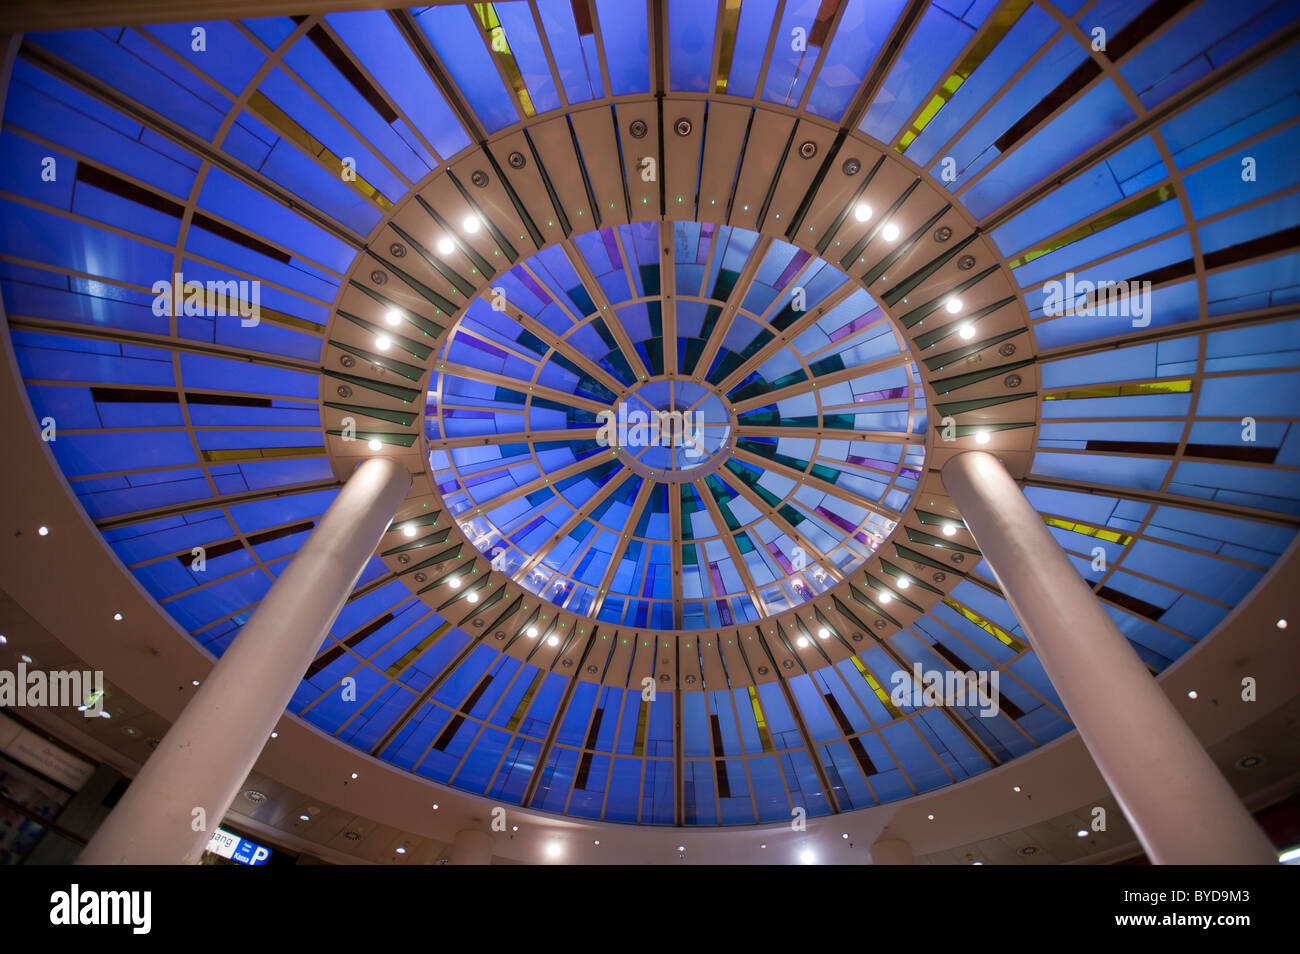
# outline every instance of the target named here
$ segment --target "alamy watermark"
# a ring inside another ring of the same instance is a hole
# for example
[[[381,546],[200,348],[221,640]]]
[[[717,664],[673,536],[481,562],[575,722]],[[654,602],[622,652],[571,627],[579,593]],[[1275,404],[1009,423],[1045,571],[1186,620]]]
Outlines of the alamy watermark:
[[[162,279],[153,283],[152,290],[155,296],[151,311],[157,317],[176,316],[201,317],[224,316],[240,317],[242,327],[255,327],[260,321],[260,296],[261,284],[260,280],[190,281],[185,281],[182,273],[176,272],[172,280]]]
[[[598,412],[597,417],[600,425],[596,437],[598,445],[614,447],[683,447],[683,457],[692,460],[701,460],[707,455],[700,442],[703,423],[703,413],[694,410],[678,411],[663,410],[647,412],[640,409],[629,410],[625,403],[620,402],[617,411],[607,410]]]
[[[103,702],[103,671],[52,671],[36,670],[28,671],[26,663],[20,662],[16,673],[9,670],[0,670],[0,706],[20,707],[77,707],[87,719],[104,715]]]
[[[1043,287],[1045,317],[1060,317],[1071,311],[1076,317],[1129,317],[1136,328],[1145,328],[1151,323],[1151,281],[1077,281],[1073,272],[1066,272],[1064,282],[1055,280],[1047,282]]]
[[[897,670],[891,678],[892,689],[890,698],[893,705],[917,708],[940,706],[976,707],[981,717],[991,717],[999,713],[1000,687],[1000,671],[952,671],[924,670],[919,662],[914,664],[912,672]]]

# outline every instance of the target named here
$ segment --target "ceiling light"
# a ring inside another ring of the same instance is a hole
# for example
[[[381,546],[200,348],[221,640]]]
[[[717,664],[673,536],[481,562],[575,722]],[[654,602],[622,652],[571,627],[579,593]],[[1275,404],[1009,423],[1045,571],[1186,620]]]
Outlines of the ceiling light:
[[[982,445],[988,443],[990,439],[990,434],[986,431],[977,431],[974,436],[977,443]]]
[[[872,214],[872,210],[870,206],[865,203],[859,203],[854,210],[854,217],[859,222],[865,222],[869,220]]]
[[[1286,629],[1288,624],[1285,618],[1277,619],[1276,626],[1279,629]]]
[[[277,731],[273,731],[270,736],[271,740],[272,739],[278,738],[278,733]]]
[[[598,839],[593,841],[594,846],[598,846],[600,845],[600,841]]]
[[[899,589],[906,589],[910,587],[910,583],[907,579],[903,578],[898,578],[896,584]]]
[[[684,852],[686,849],[684,845],[679,845],[676,850],[679,852]]]
[[[409,525],[403,529],[403,533],[406,537],[410,538],[415,536],[417,532],[415,526]]]
[[[305,822],[310,820],[310,816],[306,814],[300,814],[299,817],[300,820]]]
[[[459,577],[452,577],[448,582],[450,587],[453,589],[458,589],[461,584]]]
[[[351,778],[355,781],[358,777],[358,773],[354,772],[352,774],[351,772]]]
[[[764,843],[762,844],[760,844],[760,848],[763,849],[764,849],[768,846]]]
[[[49,532],[48,527],[43,525],[38,528],[38,534],[41,536],[47,536]]]
[[[554,858],[559,857],[562,849],[558,842],[552,841],[547,844],[546,851],[547,856]]]
[[[465,218],[462,223],[463,230],[467,233],[472,234],[476,233],[479,229],[479,221],[476,216],[470,215]]]
[[[1088,836],[1088,831],[1084,829],[1080,829],[1076,831],[1076,836],[1080,838],[1084,838]]]
[[[559,645],[559,639],[557,636],[553,635],[547,639],[547,644],[553,647]]]
[[[888,242],[894,242],[899,236],[900,232],[898,227],[892,223],[885,226],[882,233],[884,240]]]
[[[433,810],[438,810],[439,808],[439,804],[435,803],[431,806]]]
[[[887,604],[891,602],[892,598],[890,594],[882,591],[879,595],[880,602],[883,604]]]
[[[829,638],[830,634],[829,630],[824,627],[818,630],[817,634],[819,638],[824,640]]]
[[[455,247],[452,241],[446,237],[442,237],[437,244],[437,248],[440,254],[445,255],[449,255],[454,251]]]
[[[0,645],[4,645],[7,644],[7,638],[2,634],[0,634]]]
[[[847,840],[849,837],[848,833],[842,833],[842,839],[843,839]]]
[[[1278,854],[1278,863],[1286,865],[1293,864],[1300,859],[1300,848],[1293,848]]]
[[[943,535],[950,537],[956,534],[956,526],[952,524],[945,524],[942,529]]]
[[[382,449],[384,443],[375,437],[368,442],[368,448],[372,451],[378,451]]]
[[[200,681],[198,680],[192,680],[192,685],[196,687],[200,685]]]
[[[927,815],[928,820],[934,820],[935,816],[932,813]]]
[[[800,857],[801,862],[805,864],[811,864],[815,863],[815,854],[810,850],[805,849],[801,854]]]
[[[797,647],[801,649],[808,647],[808,640],[804,637],[800,636],[796,642]]]
[[[398,311],[390,309],[385,313],[385,321],[391,326],[396,326],[400,324],[402,317]]]
[[[964,340],[969,340],[975,337],[976,331],[972,324],[964,324],[959,330],[959,337]]]
[[[478,593],[474,592],[470,592],[467,596],[468,602],[473,603],[477,603],[479,599]]]
[[[384,335],[378,335],[375,339],[374,344],[377,349],[381,351],[385,351],[391,346],[391,339]]]
[[[513,827],[512,825],[512,831],[518,832],[516,831],[520,830],[518,825],[514,825]]]
[[[99,713],[100,717],[103,718],[109,719],[112,717],[110,712],[106,709]]]
[[[407,849],[402,846],[398,846],[395,850],[397,854],[405,854]]]
[[[962,310],[963,304],[960,299],[954,297],[947,300],[945,307],[949,314],[957,314]]]
[[[31,664],[34,662],[33,658],[29,655],[24,653],[19,656],[21,661],[27,664]]]
[[[1018,786],[1013,786],[1013,792],[1017,793],[1021,792],[1021,787],[1017,785]]]
[[[526,631],[526,635],[530,638],[536,638],[538,635],[538,631],[536,627],[529,626]]]
[[[1187,694],[1188,698],[1194,700],[1198,698],[1198,692],[1195,690],[1190,690]]]

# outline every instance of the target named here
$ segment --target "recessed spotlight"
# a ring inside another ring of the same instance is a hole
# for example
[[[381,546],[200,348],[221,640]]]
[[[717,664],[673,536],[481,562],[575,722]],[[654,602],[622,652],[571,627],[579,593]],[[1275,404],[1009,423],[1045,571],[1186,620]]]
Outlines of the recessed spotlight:
[[[1187,694],[1188,698],[1194,700],[1198,698],[1198,692],[1195,690],[1190,690]]]
[[[378,335],[375,339],[374,344],[377,349],[381,351],[387,351],[392,342],[390,338],[384,335]]]
[[[882,236],[886,242],[893,242],[899,237],[900,231],[898,227],[892,223],[885,226],[882,232]]]
[[[867,203],[859,203],[854,210],[854,218],[859,222],[865,222],[869,220],[872,214],[872,209]]]
[[[402,530],[404,536],[410,538],[415,536],[417,532],[415,526],[409,525]]]
[[[928,820],[933,820],[935,819],[935,815],[931,813],[927,815]]]
[[[467,233],[472,234],[476,233],[480,227],[478,218],[472,215],[466,217],[462,223],[463,230]]]
[[[830,638],[830,633],[827,628],[823,627],[818,630],[817,634],[819,638],[824,640]]]
[[[520,830],[518,825],[514,825],[513,827],[512,825],[512,831],[518,832],[516,831]]]
[[[352,773],[351,774],[351,779],[355,780],[358,779],[358,773],[354,772]]]
[[[34,662],[33,658],[29,655],[24,653],[19,656],[21,661],[27,664],[31,664]]]
[[[431,807],[432,807],[432,809],[436,811],[440,807],[438,803],[434,803]]]
[[[679,852],[684,852],[686,849],[684,845],[679,845],[676,850]]]
[[[7,637],[0,633],[0,645],[4,645],[7,644]]]
[[[536,638],[538,635],[538,631],[536,627],[529,626],[526,631],[527,638]]]
[[[763,843],[759,845],[761,849],[766,849],[767,845],[764,843]]]
[[[597,840],[592,841],[595,846],[599,846],[601,841],[597,839]]]
[[[114,614],[113,619],[116,621],[120,621],[123,619],[123,615],[119,612]]]
[[[306,814],[301,814],[298,816],[300,820],[305,822],[310,820],[310,816]]]
[[[1276,627],[1279,629],[1286,629],[1288,625],[1286,618],[1279,618],[1276,623]]]
[[[452,241],[446,237],[442,237],[437,244],[437,248],[440,254],[445,255],[449,255],[454,251],[455,247]]]
[[[957,314],[962,310],[963,304],[960,299],[955,297],[947,300],[945,307],[949,314]]]
[[[270,734],[270,738],[273,739],[278,738],[278,731],[274,731]]]
[[[467,596],[468,602],[472,604],[478,602],[479,598],[477,592],[470,592]]]
[[[898,578],[896,582],[896,586],[900,589],[904,590],[910,587],[910,583],[907,579],[903,578]]]
[[[461,586],[461,582],[459,577],[452,577],[448,582],[449,586],[453,589],[457,589]]]
[[[198,680],[192,680],[192,685],[196,687],[200,685],[200,681]]]
[[[405,854],[407,850],[404,846],[398,846],[395,850],[397,854]]]
[[[984,862],[980,861],[977,860],[972,862],[972,865],[977,866],[982,866]]]
[[[892,598],[890,594],[882,591],[879,595],[879,599],[882,604],[887,604],[891,602]]]
[[[46,536],[49,534],[49,530],[47,526],[42,525],[38,529],[37,533],[41,536]]]
[[[101,718],[111,719],[111,713],[107,709],[103,709],[99,714]]]
[[[553,647],[558,646],[560,641],[558,636],[553,635],[547,638],[547,645]]]
[[[797,647],[801,649],[808,647],[808,641],[805,637],[801,636],[796,640]]]
[[[1017,786],[1013,786],[1013,792],[1019,793],[1022,790],[1020,786],[1016,785]]]
[[[942,535],[950,537],[956,534],[956,526],[952,524],[945,524],[942,529]]]
[[[554,858],[560,857],[561,851],[561,845],[557,842],[552,841],[547,844],[546,851],[547,856]]]
[[[811,864],[815,863],[815,854],[810,850],[805,849],[801,854],[800,857],[801,862],[805,864]]]
[[[1076,831],[1076,836],[1080,838],[1084,838],[1088,836],[1088,831],[1084,829],[1080,829]]]
[[[842,833],[842,834],[841,838],[847,840],[849,838],[849,834],[847,833]]]
[[[368,448],[372,451],[378,451],[382,449],[384,443],[375,437],[368,442]]]
[[[990,439],[990,434],[986,431],[979,431],[974,434],[976,443],[983,445],[988,443]]]
[[[969,340],[975,337],[976,332],[974,326],[970,324],[964,324],[959,330],[959,337],[964,340]]]
[[[390,309],[385,313],[385,321],[391,326],[396,326],[401,323],[402,317],[398,311]]]

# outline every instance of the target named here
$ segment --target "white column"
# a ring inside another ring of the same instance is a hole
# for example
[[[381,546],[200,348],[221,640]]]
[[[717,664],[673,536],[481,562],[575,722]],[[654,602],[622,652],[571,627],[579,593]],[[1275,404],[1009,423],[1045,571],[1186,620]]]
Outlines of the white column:
[[[490,865],[492,854],[492,839],[488,833],[480,830],[469,829],[458,831],[455,835],[449,861],[453,865]]]
[[[197,864],[212,833],[227,812],[352,589],[411,486],[411,476],[401,464],[388,458],[372,458],[359,466],[191,700],[77,860],[79,864]],[[198,829],[198,809],[202,809],[203,829]]]
[[[914,865],[914,858],[911,846],[907,841],[896,837],[888,836],[879,838],[872,846],[870,852],[873,865]]]
[[[1157,864],[1276,864],[1275,850],[1187,725],[1048,530],[1042,520],[998,459],[986,452],[970,451],[953,456],[943,468],[942,480],[999,583],[1100,772],[1130,822],[1151,861]]]

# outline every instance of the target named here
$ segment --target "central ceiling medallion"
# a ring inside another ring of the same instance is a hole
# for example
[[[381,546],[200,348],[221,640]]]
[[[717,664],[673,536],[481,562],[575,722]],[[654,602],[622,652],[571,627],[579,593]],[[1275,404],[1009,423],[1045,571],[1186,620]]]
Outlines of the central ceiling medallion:
[[[646,478],[671,483],[689,481],[710,474],[726,461],[735,436],[735,422],[728,402],[702,384],[673,377],[659,377],[637,385],[613,408],[600,414],[596,443],[617,449],[625,466]]]

